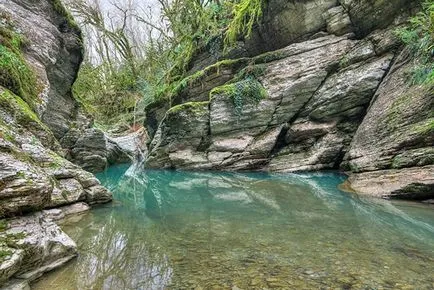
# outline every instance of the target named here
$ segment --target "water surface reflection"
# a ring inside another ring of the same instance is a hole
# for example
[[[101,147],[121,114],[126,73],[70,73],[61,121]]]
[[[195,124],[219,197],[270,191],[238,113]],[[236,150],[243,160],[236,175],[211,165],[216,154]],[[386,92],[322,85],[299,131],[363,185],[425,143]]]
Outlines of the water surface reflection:
[[[320,174],[271,175],[263,173],[241,173],[179,172],[155,170],[147,171],[119,166],[111,168],[98,178],[115,193],[116,201],[112,204],[94,210],[79,221],[66,223],[63,228],[78,242],[81,254],[75,262],[46,276],[33,286],[37,289],[229,289],[235,286],[244,289],[282,288],[305,289],[326,287],[364,289],[413,287],[419,289],[432,289],[434,285],[434,212],[431,207],[408,203],[359,198],[339,191],[336,186],[344,180],[343,176],[331,173]]]

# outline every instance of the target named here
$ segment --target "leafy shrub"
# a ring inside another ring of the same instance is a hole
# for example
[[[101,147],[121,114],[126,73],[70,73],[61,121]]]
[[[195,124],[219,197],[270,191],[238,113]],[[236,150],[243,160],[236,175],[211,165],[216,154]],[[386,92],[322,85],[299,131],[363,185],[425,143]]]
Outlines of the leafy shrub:
[[[415,16],[411,18],[408,26],[397,31],[397,33],[401,40],[405,43],[416,60],[416,67],[412,73],[412,77],[411,80],[412,84],[430,83],[434,83],[434,0],[427,0],[422,4],[423,10]]]
[[[197,75],[188,78],[193,58],[206,50],[217,59],[224,55],[225,46],[229,48],[235,44],[238,38],[242,36],[249,37],[256,22],[260,20],[265,0],[244,0],[202,1],[190,0],[168,1],[162,0],[158,2],[162,5],[161,15],[164,25],[161,29],[156,28],[159,32],[158,37],[150,37],[147,43],[134,46],[135,55],[129,55],[119,63],[113,63],[107,64],[109,69],[102,64],[83,65],[74,88],[74,93],[96,117],[97,121],[102,123],[113,122],[113,118],[120,114],[131,112],[131,103],[137,103],[136,96],[140,98],[139,104],[145,106],[154,102],[171,102],[173,96],[188,85]],[[97,25],[93,25],[93,29],[99,30],[100,34],[106,37],[108,43],[112,43],[114,35],[118,36],[121,30],[122,42],[126,41],[135,44],[134,35],[130,35],[121,27],[111,31],[109,27],[104,26],[105,22],[98,18]],[[94,23],[93,18],[86,22],[89,9],[82,9],[72,9],[83,12],[79,16],[85,18],[84,24]],[[114,55],[102,55],[99,59],[112,60],[122,54],[115,51]],[[133,73],[126,68],[133,62],[135,68]],[[132,15],[136,15],[139,11],[130,11]],[[138,19],[144,20],[139,14]],[[102,50],[98,53],[108,53]]]
[[[245,104],[249,103],[253,103],[258,104],[260,101],[268,96],[267,92],[260,82],[252,76],[247,76],[245,79],[234,83],[215,88],[211,91],[210,96],[211,97],[218,94],[223,94],[230,97],[232,100],[236,114],[239,116],[241,116]]]
[[[130,71],[124,67],[118,68],[114,74],[107,74],[107,69],[105,65],[95,66],[87,64],[83,64],[80,70],[79,75],[73,87],[73,92],[76,99],[81,103],[88,113],[93,115],[98,123],[109,124],[119,121],[120,117],[130,113],[134,110],[137,102],[141,97],[139,85],[135,76],[132,76]]]

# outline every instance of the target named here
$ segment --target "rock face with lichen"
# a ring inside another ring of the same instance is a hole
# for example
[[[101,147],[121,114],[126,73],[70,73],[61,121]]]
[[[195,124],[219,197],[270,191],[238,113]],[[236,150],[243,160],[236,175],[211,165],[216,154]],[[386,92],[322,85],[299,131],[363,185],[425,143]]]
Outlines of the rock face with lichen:
[[[44,273],[64,264],[77,254],[76,245],[53,221],[53,211],[59,211],[58,207],[69,207],[56,215],[76,214],[89,205],[111,201],[112,195],[93,175],[67,160],[68,154],[65,149],[76,149],[79,140],[68,139],[72,147],[65,146],[64,139],[72,129],[91,130],[89,121],[82,113],[80,107],[71,94],[71,86],[75,79],[82,57],[82,49],[80,43],[80,32],[58,1],[54,0],[34,1],[0,1],[0,194],[0,286],[11,278],[24,284],[37,278]],[[105,151],[100,154],[115,159],[125,153],[113,144],[109,150],[106,145],[106,137],[102,132],[91,132],[102,137],[97,141],[103,144]],[[100,153],[89,149],[86,157]],[[51,214],[40,212],[48,208]],[[107,163],[97,170],[106,168]]]
[[[26,41],[20,48],[22,52],[22,57],[35,73],[36,79],[36,92],[33,98],[24,98],[31,108],[35,111],[36,115],[48,128],[66,153],[65,157],[87,170],[95,172],[104,170],[109,164],[131,161],[131,152],[126,152],[100,130],[93,128],[92,120],[87,117],[79,103],[72,95],[71,88],[76,76],[83,57],[81,33],[71,16],[65,10],[59,0],[48,0],[36,2],[29,0],[0,0],[0,11],[3,21],[2,28],[8,29]],[[85,143],[90,140],[90,144]]]
[[[353,189],[361,193],[421,200],[433,198],[434,188],[434,85],[410,85],[408,81],[408,72],[413,70],[414,63],[405,49],[398,56],[388,75],[377,90],[372,103],[362,123],[358,128],[342,165],[353,173],[350,179]]]
[[[432,173],[432,152],[434,135],[432,131],[433,89],[426,86],[411,86],[406,80],[406,75],[411,69],[411,62],[393,32],[408,16],[419,1],[373,1],[349,1],[314,1],[292,2],[270,1],[265,11],[263,22],[256,27],[252,38],[240,43],[238,54],[226,55],[232,59],[221,60],[223,55],[215,57],[204,53],[193,60],[191,72],[196,72],[180,83],[171,94],[171,108],[166,100],[160,100],[147,107],[148,131],[154,137],[149,146],[147,167],[192,169],[251,170],[263,170],[280,172],[321,170],[342,168],[354,173],[350,179],[356,191],[373,195],[427,199],[434,196]],[[378,171],[392,169],[397,174],[403,174],[407,167],[412,174],[403,182],[397,183],[393,177],[375,178],[371,174],[387,176],[393,172]],[[366,185],[364,172],[378,184],[384,183],[381,193]],[[252,89],[245,90],[246,81]],[[295,11],[300,12],[296,18]]]

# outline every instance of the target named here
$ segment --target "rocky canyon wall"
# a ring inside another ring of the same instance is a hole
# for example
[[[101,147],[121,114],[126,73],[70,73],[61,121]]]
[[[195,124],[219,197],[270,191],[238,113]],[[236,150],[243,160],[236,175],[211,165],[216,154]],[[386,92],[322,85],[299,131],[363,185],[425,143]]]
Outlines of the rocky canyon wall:
[[[66,13],[60,2],[52,0],[0,0],[0,187],[0,285],[20,288],[26,289],[28,282],[65,263],[77,255],[76,244],[53,221],[68,215],[73,215],[89,209],[89,205],[111,201],[112,195],[94,176],[66,159],[74,160],[73,150],[77,150],[76,140],[70,148],[65,145],[65,139],[73,129],[79,130],[81,139],[91,128],[91,123],[82,112],[80,106],[71,94],[71,87],[76,77],[82,57],[81,36],[71,17]],[[103,134],[101,139],[105,147],[106,140]],[[96,155],[93,150],[88,156]]]
[[[409,85],[408,76],[414,63],[395,35],[395,31],[416,10],[420,1],[350,1],[269,1],[263,21],[256,29],[253,38],[239,44],[245,49],[237,52],[239,57],[218,61],[205,53],[192,62],[192,75],[184,80],[171,100],[159,100],[147,108],[148,129],[153,138],[149,146],[148,167],[184,169],[241,170],[261,170],[275,172],[285,172],[339,169],[349,171],[352,189],[360,193],[386,197],[413,198],[426,201],[434,197],[433,182],[433,88],[429,85]]]

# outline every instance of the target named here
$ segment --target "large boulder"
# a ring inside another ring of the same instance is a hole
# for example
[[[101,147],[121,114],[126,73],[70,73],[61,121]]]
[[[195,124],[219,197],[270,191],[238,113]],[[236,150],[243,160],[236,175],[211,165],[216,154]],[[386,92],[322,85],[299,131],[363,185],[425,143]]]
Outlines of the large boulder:
[[[68,151],[67,158],[84,169],[93,172],[98,172],[102,171],[112,164],[129,163],[133,161],[142,159],[146,152],[145,142],[147,141],[146,134],[143,128],[137,131],[118,136],[111,137],[99,129],[93,128],[89,128],[84,130],[72,129],[61,139],[61,145]]]
[[[348,13],[354,28],[354,30],[358,37],[364,37],[372,31],[379,28],[384,28],[393,23],[397,15],[404,14],[409,12],[420,5],[421,1],[417,0],[395,0],[391,1],[377,0],[366,0],[362,1],[358,0],[340,0],[341,4]]]
[[[101,188],[99,181],[91,174],[85,171],[78,166],[63,158],[53,150],[46,148],[42,142],[24,127],[10,119],[11,123],[7,125],[0,118],[0,217],[20,214],[37,210],[44,208],[70,204],[80,201],[85,201],[89,203],[106,202],[111,199],[111,193],[104,188]],[[87,192],[97,190],[102,193],[96,196],[88,196]]]
[[[425,196],[429,193],[434,197],[433,180],[429,175],[423,173],[430,167],[425,166],[434,164],[434,115],[434,88],[433,84],[412,85],[407,75],[414,69],[415,63],[407,51],[403,51],[395,61],[389,73],[380,86],[365,117],[353,139],[343,167],[355,173],[351,179],[355,191],[365,192],[368,185],[362,182],[372,175],[371,171],[381,170],[385,176],[397,176],[396,169],[402,174],[408,172],[407,178],[383,178],[382,182],[385,189],[380,193],[385,196],[389,195],[398,196],[400,191],[404,196],[410,192],[415,196],[419,190],[420,196]],[[404,190],[412,184],[411,179],[414,183],[411,190]],[[427,186],[417,186],[423,183]],[[417,168],[421,169],[417,175]]]
[[[0,232],[0,248],[2,252],[2,256],[0,262],[0,285],[12,277],[21,281],[32,281],[38,278],[44,273],[65,264],[77,255],[77,247],[74,241],[69,237],[47,216],[43,213],[39,212],[31,215],[7,220],[2,223],[2,228]]]

